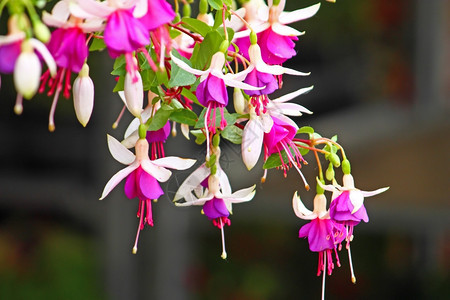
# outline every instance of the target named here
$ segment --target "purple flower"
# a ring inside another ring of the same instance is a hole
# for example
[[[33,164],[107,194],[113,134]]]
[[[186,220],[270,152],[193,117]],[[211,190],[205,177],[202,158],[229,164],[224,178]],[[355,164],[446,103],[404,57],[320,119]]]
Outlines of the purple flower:
[[[225,107],[228,103],[228,96],[224,80],[212,74],[208,74],[205,80],[202,81],[197,87],[196,91],[196,95],[199,101],[202,105],[206,107],[211,104],[216,107]]]
[[[363,204],[355,213],[353,213],[354,207],[350,199],[350,191],[344,191],[332,201],[330,205],[330,217],[334,220],[341,222],[346,225],[356,226],[362,220],[367,223],[369,219],[365,208]]]
[[[0,36],[0,72],[6,74],[13,73],[16,61],[19,56],[21,52],[21,45],[24,38],[24,34],[20,33],[18,34],[12,34],[5,36]]]
[[[262,57],[265,62],[272,65],[284,63],[287,60],[296,55],[295,46],[294,40],[295,42],[299,39],[295,36],[289,36],[281,35],[275,32],[270,28],[269,28],[259,34],[258,35],[258,43],[261,48]]]
[[[204,214],[208,217],[209,220],[212,220],[220,218],[225,218],[229,216],[230,214],[228,210],[224,201],[224,199],[220,198],[213,197],[212,199],[205,202],[203,206],[203,210]]]
[[[248,74],[244,81],[246,83],[253,86],[258,87],[265,87],[260,90],[244,90],[245,93],[250,96],[258,96],[267,95],[272,93],[278,89],[278,83],[273,74],[265,73],[259,71],[255,68]]]

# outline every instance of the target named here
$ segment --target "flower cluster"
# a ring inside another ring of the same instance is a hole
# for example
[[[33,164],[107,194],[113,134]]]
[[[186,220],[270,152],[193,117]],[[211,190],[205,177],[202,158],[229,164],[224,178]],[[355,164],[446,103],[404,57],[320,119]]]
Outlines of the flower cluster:
[[[139,222],[133,253],[137,252],[139,233],[148,225],[153,226],[152,203],[165,193],[159,183],[168,181],[172,173],[168,169],[184,170],[193,166],[197,160],[166,155],[164,144],[170,134],[176,135],[178,126],[188,141],[193,135],[197,144],[204,145],[206,156],[198,158],[198,166],[179,187],[173,200],[175,205],[181,207],[196,205],[202,206],[201,212],[222,232],[222,258],[226,258],[224,227],[231,224],[232,204],[247,202],[254,198],[256,185],[233,192],[227,175],[220,164],[222,140],[241,145],[242,161],[248,170],[262,166],[262,184],[266,181],[269,169],[280,169],[285,177],[291,168],[295,169],[307,191],[311,188],[301,169],[308,164],[305,155],[312,153],[317,164],[318,176],[313,212],[305,208],[296,192],[292,201],[297,216],[311,221],[300,229],[299,237],[307,237],[311,251],[319,253],[318,275],[332,272],[335,260],[339,267],[338,251],[345,240],[349,256],[354,226],[369,219],[363,204],[364,198],[383,192],[387,188],[365,193],[355,188],[349,162],[336,138],[325,138],[307,126],[299,127],[292,118],[313,113],[301,105],[290,101],[311,91],[313,87],[303,87],[276,98],[271,95],[283,87],[283,76],[308,76],[309,73],[287,68],[282,64],[298,54],[295,47],[302,33],[289,24],[316,16],[321,3],[289,12],[284,11],[287,0],[243,0],[238,10],[233,0],[198,0],[199,15],[191,16],[191,1],[181,1],[184,5],[181,11],[179,1],[175,0],[175,9],[165,0],[59,0],[50,12],[44,12],[40,18],[33,6],[39,1],[25,0],[19,1],[5,0],[0,3],[0,16],[6,4],[9,12],[7,36],[0,36],[0,73],[13,73],[17,97],[14,111],[19,115],[23,109],[23,98],[30,99],[37,93],[45,93],[53,98],[48,121],[48,130],[55,131],[55,112],[59,97],[70,98],[72,94],[76,117],[83,126],[87,126],[94,108],[94,84],[89,75],[89,52],[105,50],[114,61],[112,73],[117,81],[113,92],[117,92],[124,106],[112,128],[119,126],[121,116],[127,111],[134,117],[121,142],[108,134],[107,141],[111,156],[126,167],[118,172],[107,182],[100,199],[104,199],[123,180],[126,197],[139,200],[137,214]],[[341,166],[344,174],[342,187],[335,178],[334,169]],[[325,190],[333,193],[328,210]],[[322,170],[324,161],[330,162],[324,178]],[[42,60],[48,66],[43,72]],[[351,265],[352,281],[356,280]],[[332,184],[325,184],[325,178]]]

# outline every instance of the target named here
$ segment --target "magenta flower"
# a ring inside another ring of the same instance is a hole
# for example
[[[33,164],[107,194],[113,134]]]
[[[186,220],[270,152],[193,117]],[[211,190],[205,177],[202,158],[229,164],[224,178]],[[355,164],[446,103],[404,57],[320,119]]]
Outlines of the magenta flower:
[[[139,18],[139,19],[149,31],[154,30],[159,27],[163,25],[171,22],[175,17],[175,13],[171,5],[165,0],[146,0],[142,2],[147,5],[147,9],[146,14]]]
[[[264,148],[265,152],[264,156],[266,161],[271,154],[278,153],[282,163],[281,167],[284,171],[284,175],[286,176],[286,172],[292,164],[301,176],[307,190],[309,189],[309,186],[300,170],[301,162],[305,162],[299,150],[293,141],[298,129],[297,125],[293,121],[286,117],[284,120],[272,116],[273,121],[273,125],[269,133],[264,133]],[[282,153],[283,149],[288,157],[288,161],[284,161],[282,157]]]
[[[138,215],[140,220],[135,242],[133,249],[133,253],[137,253],[137,246],[140,230],[143,230],[145,223],[153,226],[153,222],[151,210],[151,200],[156,200],[164,193],[158,183],[167,181],[171,177],[171,172],[165,168],[183,170],[189,168],[195,163],[195,160],[175,157],[167,157],[154,160],[150,160],[149,155],[149,145],[146,139],[139,139],[136,143],[135,147],[136,155],[131,152],[127,148],[114,138],[108,135],[108,147],[113,157],[120,162],[127,165],[127,167],[119,171],[109,180],[104,189],[100,200],[104,199],[124,178],[127,178],[125,184],[125,193],[127,197],[131,199],[137,197],[139,201]]]
[[[258,34],[258,44],[260,45],[264,61],[269,64],[281,64],[296,54],[294,41],[298,40],[297,36],[304,34],[304,33],[286,25],[291,23],[309,18],[316,14],[320,7],[320,3],[313,5],[309,7],[291,12],[283,12],[286,0],[280,0],[278,4],[274,5],[272,1],[268,1],[269,9],[262,5],[256,10],[249,10],[253,15],[246,18],[251,20],[252,29]],[[238,44],[244,56],[249,45],[245,38],[250,34],[250,30],[245,30],[235,34],[234,38],[238,39]]]
[[[246,202],[252,200],[255,194],[255,184],[251,187],[239,190],[233,193],[226,173],[222,170],[219,164],[216,164],[217,168],[217,173],[212,176],[209,168],[208,169],[204,163],[190,175],[186,179],[180,186],[173,200],[177,206],[203,205],[202,212],[212,221],[213,225],[217,227],[221,230],[222,240],[222,254],[221,256],[224,260],[227,256],[225,248],[224,229],[224,225],[230,226],[231,223],[228,217],[232,212],[232,204],[237,203]],[[185,202],[176,202],[184,198]]]
[[[293,208],[295,213],[299,218],[311,221],[300,228],[299,233],[299,238],[308,238],[309,247],[311,251],[319,253],[319,258],[317,276],[319,276],[323,270],[322,300],[324,297],[325,278],[326,274],[331,275],[334,268],[333,255],[334,254],[337,266],[340,267],[340,263],[337,251],[337,245],[341,243],[344,238],[343,229],[344,231],[344,226],[335,221],[330,218],[329,213],[326,209],[327,200],[324,194],[316,194],[314,201],[314,211],[312,212],[305,207],[296,191],[293,197]]]

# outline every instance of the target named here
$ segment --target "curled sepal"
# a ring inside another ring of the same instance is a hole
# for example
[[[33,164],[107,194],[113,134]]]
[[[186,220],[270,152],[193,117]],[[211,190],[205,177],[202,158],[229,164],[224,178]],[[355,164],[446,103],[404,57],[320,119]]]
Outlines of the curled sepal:
[[[316,213],[314,213],[306,208],[305,206],[298,195],[297,190],[294,194],[292,202],[294,213],[295,211],[296,216],[302,219],[309,220],[310,220],[314,219],[318,217]]]

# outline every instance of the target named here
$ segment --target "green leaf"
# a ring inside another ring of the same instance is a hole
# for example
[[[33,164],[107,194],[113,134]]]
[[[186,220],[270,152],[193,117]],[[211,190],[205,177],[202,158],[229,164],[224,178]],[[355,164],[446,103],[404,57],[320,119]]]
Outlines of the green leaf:
[[[89,51],[101,51],[105,49],[106,47],[106,43],[105,45],[104,39],[98,38],[94,38],[89,48]]]
[[[188,109],[183,109],[172,112],[170,116],[170,120],[180,123],[189,125],[190,126],[194,126],[196,123],[198,118],[196,114],[192,111]]]
[[[211,7],[212,8],[216,10],[218,10],[222,8],[223,4],[224,3],[220,0],[208,0],[208,3]]]
[[[221,44],[224,39],[218,31],[214,30],[208,33],[205,37],[203,41],[200,45],[198,44],[194,47],[194,51],[191,58],[191,61],[194,68],[202,70],[207,68],[207,64],[209,64],[210,59],[214,53],[216,53],[219,49]]]
[[[113,90],[113,92],[123,91],[124,89],[124,76],[120,76]]]
[[[298,148],[302,156],[306,155],[310,150],[308,149],[302,148],[301,146],[299,147]],[[297,145],[302,145],[306,147],[309,147],[309,145],[302,142],[296,142]]]
[[[235,144],[241,144],[242,142],[242,134],[243,130],[237,126],[231,125],[232,126],[228,126],[221,132],[221,136],[225,139],[226,139]]]
[[[161,129],[167,122],[170,116],[174,110],[169,106],[164,104],[163,104],[160,109],[157,110],[155,114],[150,120],[148,131],[155,131]]]
[[[181,95],[197,104],[197,105],[202,106],[199,102],[197,98],[189,89],[185,88],[183,88],[181,94]]]
[[[204,37],[211,31],[211,27],[209,26],[205,23],[204,22],[197,19],[187,17],[183,17],[181,21],[183,27],[191,31],[199,34]]]
[[[263,166],[264,169],[270,169],[278,167],[282,165],[282,161],[281,161],[279,153],[274,153],[270,156],[269,156]],[[290,162],[287,154],[285,150],[282,150],[281,155],[284,163]],[[294,154],[290,147],[289,150],[291,151],[291,155],[295,156],[294,155]]]
[[[304,126],[300,128],[299,128],[297,132],[297,134],[305,133],[308,134],[312,134],[314,133],[314,129],[312,127],[308,126]]]
[[[143,90],[146,91],[150,90],[152,88],[150,87],[155,87],[159,86],[159,83],[155,72],[151,69],[145,69],[147,70],[142,70],[140,73],[142,78],[143,84]]]
[[[168,83],[168,87],[185,86],[192,85],[197,80],[196,76],[181,68],[177,65],[171,60],[170,62],[171,66],[171,75],[170,79]],[[190,65],[190,62],[185,58],[178,54],[178,52],[174,51],[173,50],[173,55],[178,58]]]
[[[205,142],[206,138],[206,137],[201,130],[197,129],[199,130],[192,130],[190,131],[192,135],[194,135],[196,138],[195,142],[200,145]]]

